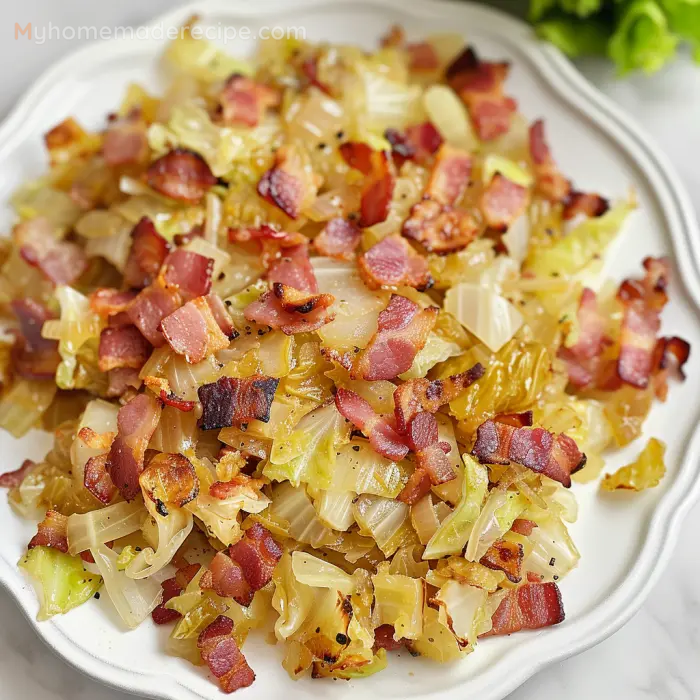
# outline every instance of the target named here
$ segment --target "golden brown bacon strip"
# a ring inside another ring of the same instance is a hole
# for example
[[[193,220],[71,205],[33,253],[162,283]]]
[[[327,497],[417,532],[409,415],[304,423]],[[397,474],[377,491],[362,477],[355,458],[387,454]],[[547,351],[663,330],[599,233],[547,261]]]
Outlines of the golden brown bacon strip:
[[[657,341],[654,364],[655,368],[654,385],[655,392],[658,398],[663,401],[666,399],[668,389],[667,382],[669,376],[681,381],[685,381],[684,365],[688,361],[690,353],[690,344],[678,337],[662,337]]]
[[[559,171],[554,161],[545,137],[543,120],[537,120],[531,126],[529,132],[529,143],[536,183],[536,190],[544,197],[553,202],[561,202],[566,200],[571,190],[571,183]]]
[[[407,241],[396,233],[383,239],[368,250],[358,258],[358,267],[360,275],[367,286],[371,289],[377,289],[383,286],[409,286],[422,291],[431,287],[433,282],[426,259],[417,253]]]
[[[519,218],[526,211],[528,202],[528,192],[526,188],[513,182],[505,177],[500,173],[496,172],[482,194],[481,203],[481,209],[487,226],[498,231],[505,232],[515,220]]]
[[[198,389],[198,394],[203,410],[198,426],[204,430],[218,429],[256,420],[268,423],[270,416],[270,408],[280,379],[256,375],[245,379],[226,377],[222,377],[214,383],[206,384]]]
[[[321,232],[313,241],[313,245],[320,255],[350,262],[354,257],[354,253],[361,241],[361,231],[355,223],[339,217],[329,221]]]
[[[268,108],[274,106],[278,101],[278,97],[274,90],[245,76],[238,74],[234,74],[228,78],[218,96],[219,104],[218,117],[223,124],[235,126],[240,125],[253,127],[259,124]]]
[[[517,518],[513,523],[511,530],[513,532],[525,536],[531,536],[533,529],[537,527],[537,524],[533,521],[526,519]]]
[[[29,542],[28,549],[32,549],[38,546],[43,546],[53,548],[64,553],[68,553],[67,528],[67,517],[56,511],[50,510],[46,512],[45,519],[38,524],[38,531]]]
[[[485,371],[483,366],[478,363],[463,373],[451,376],[443,380],[430,380],[423,378],[412,379],[397,387],[394,393],[395,415],[398,428],[401,432],[405,432],[412,419],[423,410],[434,414],[443,405],[455,399],[475,381],[482,377]]]
[[[303,291],[314,293],[318,292],[318,285],[309,256],[308,244],[305,240],[303,244],[289,246],[283,248],[281,257],[270,265],[267,276],[268,281],[272,284],[279,283]]]
[[[480,561],[482,565],[494,570],[499,570],[503,572],[511,583],[520,583],[522,576],[521,570],[524,554],[523,545],[504,540],[497,540],[487,551]]]
[[[201,200],[210,188],[217,184],[217,179],[212,173],[206,161],[196,152],[181,148],[177,148],[169,152],[152,163],[147,170],[146,177],[148,185],[163,195],[179,201],[195,204]]]
[[[432,484],[430,476],[426,470],[416,467],[396,499],[408,505],[415,505],[419,501],[430,491]]]
[[[25,262],[41,271],[43,275],[55,285],[69,285],[76,281],[87,268],[88,264],[87,256],[82,248],[74,243],[59,240],[54,236],[53,227],[49,220],[43,217],[37,217],[18,224],[13,231],[13,237],[18,248],[20,255]]]
[[[405,645],[406,639],[394,640],[395,629],[393,625],[386,624],[378,627],[374,631],[375,639],[374,648],[375,654],[378,649],[385,649],[388,651],[396,651],[400,649]]]
[[[150,152],[147,135],[147,125],[141,114],[140,110],[134,108],[127,116],[115,118],[110,121],[104,134],[102,151],[105,163],[111,167],[142,164],[147,160]]]
[[[110,503],[117,491],[106,469],[109,454],[104,454],[91,457],[86,463],[84,471],[84,485],[87,490],[101,502],[106,505]]]
[[[215,498],[223,501],[243,493],[247,493],[253,497],[258,498],[261,490],[265,483],[262,479],[255,479],[241,473],[234,476],[231,480],[223,482],[221,481],[214,482],[209,489],[209,494]]]
[[[162,516],[167,516],[169,506],[182,507],[196,498],[199,492],[199,482],[194,467],[188,459],[181,454],[158,453],[150,461],[139,477],[139,482],[144,494],[155,503],[158,511]]]
[[[279,301],[283,309],[288,312],[294,312],[302,314],[307,314],[317,309],[326,309],[332,305],[335,300],[334,296],[329,294],[315,294],[298,290],[277,282],[273,284],[273,294]]]
[[[472,167],[472,158],[468,152],[443,143],[438,152],[436,158],[426,190],[427,197],[445,206],[454,205],[464,194],[469,184]]]
[[[471,47],[467,47],[450,65],[446,71],[446,81],[460,97],[467,107],[476,132],[482,141],[492,140],[505,133],[510,129],[512,116],[517,109],[517,103],[511,98],[504,95],[504,84],[509,71],[509,63],[505,62],[498,63],[481,61]]]
[[[118,433],[110,449],[106,469],[114,484],[126,500],[133,500],[140,492],[138,477],[142,471],[146,449],[159,421],[162,408],[159,402],[147,394],[139,394],[119,409],[117,421],[118,425]]]
[[[217,678],[222,691],[228,693],[251,685],[255,679],[255,674],[248,664],[232,635],[233,629],[233,619],[223,616],[218,616],[199,636],[197,644],[203,660],[207,665],[213,675]]]
[[[31,299],[16,299],[9,304],[20,325],[20,333],[16,334],[11,354],[13,370],[20,376],[27,379],[52,379],[61,360],[58,350],[58,341],[43,338],[41,332],[44,322],[55,318],[55,314],[41,304]]]
[[[564,220],[571,220],[580,214],[590,218],[593,217],[599,217],[606,213],[609,209],[609,201],[596,193],[587,193],[571,190],[564,201],[564,208],[562,214]]]
[[[112,288],[100,288],[89,294],[89,301],[91,310],[99,315],[103,318],[108,318],[124,312],[136,296],[136,292],[129,290],[120,290]]]
[[[112,369],[125,367],[139,369],[143,366],[150,354],[151,346],[138,329],[132,325],[117,327],[109,327],[102,330],[100,337],[98,355],[98,366],[101,372],[106,372]]]
[[[429,160],[438,150],[443,143],[443,138],[430,121],[407,127],[403,133],[395,129],[387,129],[384,136],[392,146],[392,157],[397,168],[401,167],[406,160],[412,160],[420,164],[426,164]]]
[[[0,488],[15,488],[19,486],[25,477],[36,465],[34,461],[26,459],[19,468],[13,471],[7,472],[0,475]]]
[[[561,623],[566,618],[560,591],[556,583],[528,583],[510,591],[502,601],[492,617],[492,629],[482,637],[510,634],[522,630],[531,630],[543,628]]]
[[[272,290],[263,294],[260,298],[247,306],[244,311],[245,318],[261,325],[266,325],[273,329],[280,330],[287,335],[314,331],[335,319],[335,314],[322,307],[317,308],[306,314],[286,311]]]
[[[162,274],[166,284],[175,286],[184,300],[189,300],[201,296],[206,296],[211,291],[212,277],[214,265],[214,260],[194,252],[178,249],[167,256],[164,260]]]
[[[156,278],[170,250],[170,244],[157,232],[153,223],[149,218],[143,217],[136,225],[131,233],[132,243],[128,256],[124,272],[124,284],[129,287],[141,289],[152,283]]]
[[[228,321],[226,328],[233,333],[230,339],[222,330],[212,309],[212,298],[217,298],[214,294],[195,298],[164,318],[161,323],[161,330],[166,340],[174,352],[184,356],[187,362],[195,364],[201,361],[206,357],[228,347],[231,338],[235,338],[237,334]]]
[[[393,379],[410,368],[416,355],[423,348],[436,321],[439,311],[437,307],[422,309],[414,302],[405,297],[393,294],[388,305],[379,315],[377,332],[360,355],[352,373],[355,376],[369,381]]]
[[[335,397],[335,404],[340,414],[355,425],[369,440],[371,445],[376,452],[396,462],[402,459],[408,454],[409,448],[405,440],[396,430],[390,417],[377,415],[369,403],[355,392],[339,387]]]
[[[490,464],[508,464],[512,461],[555,480],[567,487],[571,485],[570,475],[583,467],[587,458],[578,448],[574,440],[565,434],[555,435],[542,428],[516,428],[507,424],[489,420],[477,428],[477,438],[472,453],[480,462]]]
[[[198,572],[200,568],[200,564],[187,564],[178,570],[175,576],[165,580],[161,584],[163,591],[163,597],[162,601],[152,612],[152,618],[155,624],[161,625],[172,622],[180,618],[181,614],[174,610],[167,609],[164,604],[176,596],[180,595]]]

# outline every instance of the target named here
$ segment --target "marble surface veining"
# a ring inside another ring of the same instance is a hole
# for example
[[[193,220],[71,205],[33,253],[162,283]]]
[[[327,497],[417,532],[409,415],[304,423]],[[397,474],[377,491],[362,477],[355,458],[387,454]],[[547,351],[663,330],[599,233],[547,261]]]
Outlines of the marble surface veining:
[[[692,700],[700,697],[700,586],[700,559],[697,555],[697,534],[700,530],[700,504],[689,515],[671,562],[640,612],[622,629],[597,647],[546,669],[515,691],[508,700],[534,700],[557,697],[578,700],[615,698],[621,700]],[[585,75],[636,119],[655,137],[680,173],[700,210],[700,70],[686,56],[653,78],[633,77],[622,82],[615,80],[611,67],[602,61],[588,61],[578,64]],[[5,67],[0,85],[0,114],[4,116],[27,85],[57,58],[76,47],[80,41],[51,40],[40,46],[14,40],[14,23],[24,26],[29,21],[65,26],[71,24],[107,26],[138,24],[174,5],[170,0],[122,0],[118,3],[96,2],[89,0],[26,0],[21,3],[0,2],[0,64]],[[9,595],[0,589],[0,700],[127,700],[128,696],[88,679],[56,657],[34,633]]]

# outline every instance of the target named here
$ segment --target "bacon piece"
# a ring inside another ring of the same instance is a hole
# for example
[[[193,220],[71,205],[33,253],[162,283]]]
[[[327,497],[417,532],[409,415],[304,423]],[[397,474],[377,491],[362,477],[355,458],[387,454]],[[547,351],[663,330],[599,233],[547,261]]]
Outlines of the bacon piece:
[[[374,649],[375,654],[378,649],[385,649],[388,651],[396,651],[402,648],[407,641],[403,638],[398,641],[394,639],[395,629],[393,625],[385,624],[375,628],[374,632],[375,640],[373,649]]]
[[[38,524],[38,529],[37,534],[33,536],[28,545],[28,550],[38,546],[43,546],[53,548],[64,553],[68,553],[67,528],[67,517],[58,512],[53,510],[46,511],[45,519]]]
[[[393,379],[410,368],[416,355],[423,348],[436,321],[439,311],[437,307],[422,309],[414,302],[403,296],[392,294],[389,304],[379,315],[377,331],[359,357],[352,374],[358,377],[369,381]]]
[[[166,340],[174,352],[183,355],[188,363],[196,364],[208,356],[229,346],[230,339],[222,331],[212,311],[210,304],[210,296],[199,297],[187,303],[163,319],[161,323],[161,330]]]
[[[436,158],[426,190],[426,196],[444,206],[454,205],[463,195],[470,181],[472,166],[472,159],[469,153],[461,149],[443,143],[437,154]]]
[[[136,292],[129,290],[124,291],[112,288],[100,288],[89,294],[89,301],[91,310],[99,315],[103,318],[107,318],[121,314],[125,311],[136,296]]]
[[[266,423],[270,418],[270,408],[280,379],[257,375],[244,379],[238,378],[222,377],[215,382],[198,387],[198,396],[203,408],[202,415],[199,421],[199,427],[204,430],[218,429],[255,420],[259,420]]]
[[[214,263],[213,259],[194,252],[178,249],[168,255],[163,264],[163,277],[166,284],[175,286],[185,301],[209,294],[211,288]]]
[[[14,228],[13,235],[23,261],[38,269],[56,286],[73,284],[87,268],[88,260],[84,250],[77,244],[60,240],[55,237],[52,224],[49,220],[43,217],[37,217],[19,224]]]
[[[321,232],[313,241],[313,245],[320,255],[334,258],[340,260],[349,261],[354,258],[354,252],[361,242],[361,232],[356,224],[343,218],[339,217],[329,221]]]
[[[317,88],[328,95],[332,94],[331,90],[328,85],[324,83],[319,79],[318,72],[318,56],[311,56],[302,61],[300,66],[300,70],[303,76],[307,79],[309,84]]]
[[[391,160],[388,153],[383,151],[375,151],[366,144],[358,142],[345,142],[340,147],[340,153],[350,167],[360,170],[366,177],[361,191],[360,220],[359,225],[363,228],[369,227],[386,220],[389,212],[395,185],[395,177]]]
[[[389,417],[377,415],[369,403],[355,392],[339,387],[335,397],[335,404],[340,414],[355,425],[369,440],[371,445],[376,452],[396,462],[402,459],[408,454],[409,448],[404,439],[396,430]]]
[[[241,605],[246,607],[251,604],[254,592],[244,578],[242,567],[231,559],[227,552],[218,552],[213,558],[207,570],[200,579],[200,587],[204,590],[214,590],[217,595],[227,598],[232,598]]]
[[[437,421],[432,413],[420,412],[410,422],[406,436],[410,449],[415,452],[417,469],[422,469],[428,474],[432,484],[437,485],[450,481],[455,478],[456,474],[447,457],[451,449],[449,443],[440,441]]]
[[[668,337],[660,338],[658,342],[660,359],[658,363],[659,369],[669,373],[681,382],[686,378],[683,367],[688,360],[690,355],[690,344],[678,337]]]
[[[209,189],[217,184],[217,178],[213,175],[209,166],[201,155],[188,149],[176,148],[151,163],[146,173],[146,180],[149,186],[161,194],[176,200],[194,204],[199,203]]]
[[[517,103],[511,98],[504,95],[503,87],[511,65],[505,61],[500,63],[481,61],[471,47],[467,47],[448,67],[446,71],[447,82],[460,97],[468,109],[477,134],[482,141],[492,140],[505,133],[510,129],[512,116],[517,108]]]
[[[185,564],[183,568],[179,568],[175,576],[165,580],[161,584],[163,591],[163,597],[162,601],[152,612],[152,618],[155,624],[160,625],[175,621],[182,616],[177,611],[166,608],[165,605],[168,601],[182,593],[201,568],[199,564]]]
[[[526,519],[517,518],[513,523],[511,530],[513,532],[525,536],[530,536],[532,532],[537,526],[536,522]]]
[[[164,287],[158,279],[154,283],[141,291],[127,309],[127,313],[131,321],[154,347],[161,347],[167,342],[161,331],[161,323],[163,319],[171,314],[180,307],[182,301],[179,294],[176,290]]]
[[[277,240],[281,241],[294,234],[278,229],[263,223],[260,227],[228,228],[228,237],[230,242],[241,243],[264,240]]]
[[[168,513],[168,506],[179,508],[194,500],[199,492],[199,481],[192,463],[187,458],[180,454],[158,453],[149,462],[139,477],[139,483],[145,496],[155,503],[157,511],[165,517]]]
[[[515,220],[519,218],[526,210],[528,202],[528,192],[526,188],[513,182],[499,173],[495,173],[490,182],[484,190],[481,199],[481,209],[488,227],[504,233]]]
[[[27,475],[36,465],[34,461],[27,459],[25,459],[20,467],[16,470],[4,473],[0,475],[0,488],[15,488],[19,486]]]
[[[84,469],[84,486],[92,495],[105,505],[109,505],[117,491],[106,469],[109,454],[107,453],[91,457],[87,462]]]
[[[440,62],[439,57],[434,47],[428,42],[408,43],[405,48],[409,57],[409,71],[414,73],[419,72],[430,72],[435,71],[440,68]]]
[[[398,387],[394,392],[395,416],[399,431],[405,432],[410,422],[419,412],[424,411],[435,413],[441,406],[454,400],[474,382],[484,376],[485,370],[481,364],[477,363],[467,371],[444,379],[431,381],[424,378],[419,378],[408,380]]]
[[[543,120],[537,120],[531,126],[529,132],[529,143],[536,183],[536,189],[544,197],[553,202],[561,202],[566,200],[571,190],[571,183],[559,171],[554,161],[545,137]]]
[[[566,362],[569,376],[570,384],[580,388],[585,388],[594,384],[599,373],[601,356],[605,346],[608,342],[605,335],[606,320],[602,317],[598,309],[596,293],[585,287],[582,292],[577,314],[579,334],[576,344],[570,347],[561,347],[557,355]]]
[[[432,484],[430,476],[426,470],[421,468],[416,467],[403,488],[396,498],[397,500],[410,505],[414,505],[419,501],[430,491]]]
[[[507,424],[488,420],[477,428],[477,438],[472,453],[480,462],[490,464],[508,464],[512,461],[555,480],[568,488],[571,484],[570,475],[583,467],[587,458],[578,448],[574,440],[565,434],[555,435],[542,428],[516,428]]]
[[[277,207],[289,217],[295,220],[299,218],[306,203],[316,195],[316,179],[305,167],[304,160],[296,145],[289,145],[281,148],[277,151],[273,167],[266,171],[258,182],[257,189],[258,194],[271,204]]]
[[[13,368],[18,375],[24,378],[33,380],[52,379],[61,360],[58,350],[58,341],[43,338],[41,332],[44,322],[56,318],[54,314],[46,307],[30,298],[13,300],[10,305],[20,324],[20,333],[16,335],[11,355]]]
[[[307,292],[300,291],[293,287],[290,287],[280,283],[273,283],[273,292],[279,301],[283,309],[288,312],[296,312],[302,314],[307,314],[316,309],[326,309],[334,303],[335,299],[333,295],[327,294],[314,294]]]
[[[106,391],[106,395],[111,398],[120,397],[130,388],[137,389],[141,386],[141,381],[138,370],[133,368],[118,368],[108,371],[108,386]]]
[[[397,168],[401,167],[406,160],[411,160],[424,165],[438,150],[443,143],[443,138],[431,122],[424,123],[407,127],[404,133],[390,128],[385,131],[385,137],[392,146],[392,157]]]
[[[402,234],[407,238],[420,242],[426,251],[441,254],[446,254],[462,250],[480,234],[482,227],[470,213],[447,205],[442,205],[427,197],[412,207],[409,218],[403,223]]]
[[[106,372],[112,369],[125,367],[139,369],[144,365],[150,354],[151,346],[138,329],[133,324],[119,327],[109,327],[102,330],[100,337],[98,355],[98,366],[101,372]]]
[[[303,291],[318,293],[318,284],[309,257],[308,244],[301,244],[284,249],[284,256],[270,267],[267,277],[270,284],[279,283]]]
[[[358,267],[360,275],[367,286],[371,289],[377,289],[383,286],[410,286],[421,291],[430,288],[433,284],[427,261],[423,256],[419,255],[407,241],[396,233],[381,240],[358,258]]]
[[[492,617],[492,630],[480,636],[490,636],[510,634],[522,630],[533,630],[558,624],[565,620],[565,615],[560,590],[555,582],[542,583],[527,583],[515,589],[510,590],[502,601]]]
[[[570,220],[579,215],[583,215],[587,217],[599,217],[606,213],[609,209],[609,201],[600,195],[593,193],[587,193],[571,190],[566,197],[564,201],[564,206],[562,214],[564,220]]]
[[[105,163],[111,167],[142,164],[147,160],[150,152],[147,135],[147,125],[139,109],[132,109],[127,116],[114,119],[109,124],[104,134],[102,152]]]
[[[515,584],[520,583],[522,578],[521,569],[524,556],[524,552],[522,544],[512,542],[500,539],[495,542],[489,548],[480,560],[480,564],[494,570],[500,570],[505,574],[509,581]]]
[[[158,401],[147,394],[138,394],[118,411],[118,434],[111,446],[106,466],[106,470],[115,485],[127,501],[133,500],[140,492],[139,476],[143,469],[144,459],[147,446],[158,424],[162,408]]]
[[[226,500],[242,493],[250,494],[253,497],[257,498],[261,489],[265,484],[264,480],[252,478],[245,474],[241,473],[235,476],[230,480],[225,482],[219,481],[213,483],[209,488],[209,494],[215,498],[222,500]]]
[[[531,427],[533,424],[533,410],[529,410],[521,413],[501,414],[496,415],[493,420],[508,425],[518,428],[527,427]]]
[[[203,660],[217,679],[223,692],[230,693],[241,688],[250,686],[255,681],[255,674],[248,664],[232,635],[233,629],[233,622],[230,618],[219,615],[199,636],[197,644]]]
[[[247,306],[244,311],[245,318],[261,325],[266,325],[273,329],[278,329],[287,335],[314,331],[333,320],[336,315],[322,306],[304,314],[286,311],[273,291],[267,291],[260,298]]]
[[[268,108],[274,106],[278,100],[275,91],[266,86],[240,74],[233,74],[227,80],[218,96],[220,108],[219,115],[221,122],[227,125],[241,125],[251,127],[257,126],[263,117]]]
[[[141,289],[152,283],[157,276],[170,250],[170,244],[157,231],[152,221],[147,217],[142,217],[131,232],[132,244],[127,259],[124,272],[124,282],[126,286]]]
[[[172,391],[168,380],[160,377],[156,377],[149,375],[144,378],[145,385],[152,391],[159,396],[160,400],[166,405],[174,407],[183,412],[191,412],[195,407],[197,402],[186,400],[178,396]]]

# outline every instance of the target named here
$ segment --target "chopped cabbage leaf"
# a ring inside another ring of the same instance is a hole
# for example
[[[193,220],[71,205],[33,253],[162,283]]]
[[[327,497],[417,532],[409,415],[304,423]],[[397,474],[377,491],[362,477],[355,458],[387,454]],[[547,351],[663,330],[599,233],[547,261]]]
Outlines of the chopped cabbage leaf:
[[[272,607],[278,612],[279,616],[275,623],[275,634],[278,640],[286,640],[297,632],[309,614],[311,610],[315,597],[312,587],[300,582],[294,574],[292,568],[292,558],[290,554],[285,552],[273,573],[273,582],[275,586],[272,602]]]
[[[311,500],[303,487],[294,487],[288,482],[284,482],[274,487],[272,502],[270,508],[274,517],[287,521],[289,534],[298,541],[309,544],[313,547],[318,548],[336,542],[338,538],[337,534],[323,523],[318,516]]]
[[[339,591],[345,595],[353,593],[355,589],[355,582],[351,576],[338,567],[313,555],[298,551],[294,551],[291,556],[293,574],[298,582],[316,588],[325,588]]]
[[[357,495],[355,492],[349,491],[340,492],[328,491],[321,491],[314,504],[321,521],[329,527],[340,532],[347,532],[355,522],[353,510],[353,502]]]
[[[410,511],[408,506],[402,502],[391,499],[366,494],[359,497],[353,505],[355,517],[361,533],[372,537],[385,556],[390,556],[401,546],[416,543],[417,537],[410,524]]]
[[[649,488],[657,487],[666,472],[664,461],[665,447],[664,443],[655,438],[650,438],[645,447],[636,460],[632,463],[622,467],[613,474],[606,474],[601,484],[602,489],[607,491],[624,490],[640,491]]]
[[[375,605],[373,613],[378,625],[387,624],[393,625],[395,630],[394,639],[417,639],[421,636],[423,619],[424,589],[422,580],[388,573],[388,564],[379,564],[378,573],[372,576],[375,594]]]
[[[56,394],[57,386],[53,381],[39,381],[18,379],[2,397],[0,401],[0,426],[17,438],[24,436],[29,430],[37,425],[41,417],[50,406]]]
[[[140,499],[130,502],[121,502],[83,514],[74,514],[69,517],[67,523],[67,536],[70,554],[74,555],[84,551],[131,534],[141,529],[144,519],[148,516]]]
[[[461,353],[462,348],[457,343],[449,341],[434,333],[431,333],[425,345],[417,354],[410,369],[399,376],[402,380],[407,380],[426,376],[429,370],[439,363]]]
[[[431,600],[439,606],[438,620],[452,631],[459,644],[463,648],[476,642],[477,632],[476,627],[483,614],[483,608],[488,594],[484,589],[469,585],[463,584],[451,579],[444,584],[436,596]]]

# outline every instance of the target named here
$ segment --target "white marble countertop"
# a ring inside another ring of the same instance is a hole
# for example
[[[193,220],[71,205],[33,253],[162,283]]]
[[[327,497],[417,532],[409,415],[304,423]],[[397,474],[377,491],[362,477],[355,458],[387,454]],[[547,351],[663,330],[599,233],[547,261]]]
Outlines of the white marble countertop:
[[[670,565],[640,612],[621,630],[595,648],[541,672],[510,696],[509,700],[533,700],[561,695],[569,700],[588,700],[592,698],[618,698],[622,700],[691,700],[700,696],[700,591],[696,583],[700,577],[700,559],[697,555],[696,533],[700,530],[700,504],[690,514]],[[660,144],[682,176],[700,211],[700,121],[700,69],[686,57],[653,78],[637,77],[618,82],[605,62],[585,61],[579,67],[590,80],[637,119]],[[27,85],[55,60],[79,45],[80,41],[51,40],[42,45],[14,39],[15,21],[24,27],[26,22],[107,26],[137,25],[175,4],[170,0],[122,0],[112,3],[83,0],[25,0],[21,3],[0,3],[0,64],[4,67],[0,91],[0,115],[6,114]],[[37,637],[9,596],[0,590],[0,697],[4,700],[127,700],[127,696],[90,680],[55,657]]]

